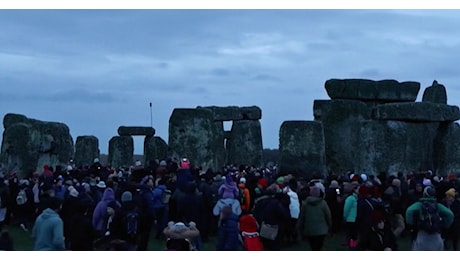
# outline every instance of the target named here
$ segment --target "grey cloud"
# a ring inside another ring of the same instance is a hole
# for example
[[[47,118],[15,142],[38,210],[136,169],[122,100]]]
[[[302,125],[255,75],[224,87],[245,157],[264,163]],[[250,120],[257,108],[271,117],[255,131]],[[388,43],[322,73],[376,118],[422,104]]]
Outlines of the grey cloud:
[[[278,77],[266,74],[259,74],[253,77],[252,76],[252,80],[257,81],[266,81],[277,82],[281,82],[283,81],[279,78]]]
[[[372,68],[368,69],[365,69],[357,74],[364,78],[377,78],[381,76],[381,75],[378,69]]]
[[[230,74],[229,70],[222,68],[216,68],[211,71],[211,74],[215,76],[229,76]]]

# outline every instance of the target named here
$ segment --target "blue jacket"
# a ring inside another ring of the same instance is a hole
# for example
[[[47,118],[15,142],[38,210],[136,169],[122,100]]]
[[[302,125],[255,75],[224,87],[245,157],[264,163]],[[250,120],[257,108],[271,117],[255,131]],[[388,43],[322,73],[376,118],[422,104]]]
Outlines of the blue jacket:
[[[64,238],[63,229],[63,221],[59,216],[57,212],[51,209],[47,208],[37,218],[34,226],[32,232],[32,236],[35,238],[34,251],[56,251],[65,250]]]
[[[165,192],[166,188],[166,186],[164,185],[158,185],[153,191],[153,207],[156,208],[162,208],[166,207],[166,204],[164,204],[162,199],[163,197],[163,193]]]

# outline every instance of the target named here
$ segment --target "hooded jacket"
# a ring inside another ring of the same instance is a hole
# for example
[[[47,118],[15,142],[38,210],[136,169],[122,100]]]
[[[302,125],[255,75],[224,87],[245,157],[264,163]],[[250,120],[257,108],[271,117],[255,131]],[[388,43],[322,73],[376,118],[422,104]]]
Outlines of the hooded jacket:
[[[107,215],[107,208],[108,204],[112,201],[115,201],[115,196],[114,191],[110,188],[106,188],[104,192],[101,200],[96,206],[94,210],[92,222],[94,229],[98,231],[105,231],[106,227]]]
[[[34,251],[56,251],[65,250],[64,236],[63,231],[63,222],[58,213],[50,208],[46,208],[37,218],[34,226],[32,232],[32,236],[35,238]]]
[[[332,225],[331,213],[329,208],[327,204],[323,198],[319,197],[308,196],[301,207],[300,214],[297,225],[298,229],[303,236],[316,236],[327,235]]]
[[[233,181],[231,176],[227,176],[225,182],[219,187],[218,194],[219,198],[226,199],[231,198],[238,199],[239,193],[238,187],[236,185]]]

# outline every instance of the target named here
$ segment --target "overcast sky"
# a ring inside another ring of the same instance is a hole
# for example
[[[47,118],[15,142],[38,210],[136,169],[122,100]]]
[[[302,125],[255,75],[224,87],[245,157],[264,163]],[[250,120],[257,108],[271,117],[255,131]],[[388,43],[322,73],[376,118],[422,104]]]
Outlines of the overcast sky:
[[[261,126],[264,148],[278,148],[280,126],[284,120],[313,120],[313,100],[318,99],[329,99],[324,87],[325,81],[332,78],[394,79],[398,81],[416,81],[421,83],[420,100],[424,90],[435,80],[447,87],[448,104],[460,106],[460,10],[247,10],[0,10],[0,110],[2,118],[6,113],[18,113],[34,119],[66,123],[74,140],[80,135],[93,135],[99,138],[100,151],[107,154],[109,138],[116,135],[119,125],[147,126],[151,124],[149,102],[153,104],[153,125],[158,135],[168,142],[168,120],[174,108],[194,108],[198,106],[259,106],[262,110]],[[142,153],[143,138],[135,137],[135,153]]]

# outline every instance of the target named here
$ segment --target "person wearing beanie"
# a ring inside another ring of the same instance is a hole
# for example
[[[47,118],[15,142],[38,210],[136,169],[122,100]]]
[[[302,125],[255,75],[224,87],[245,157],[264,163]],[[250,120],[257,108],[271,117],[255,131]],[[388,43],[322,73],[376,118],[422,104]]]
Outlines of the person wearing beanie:
[[[406,224],[413,230],[417,230],[416,234],[414,234],[415,238],[413,242],[412,249],[414,251],[444,251],[444,242],[441,233],[441,229],[448,229],[452,224],[454,219],[454,215],[452,211],[441,203],[437,203],[435,196],[436,196],[436,192],[434,188],[430,186],[426,186],[423,191],[423,197],[418,201],[409,206],[406,211]],[[430,223],[439,224],[434,226],[435,230],[425,230],[423,219],[427,219],[425,207],[429,208],[436,207],[438,214],[430,214]]]
[[[131,201],[132,201],[132,193],[129,191],[125,191],[124,193],[123,191],[121,198],[121,202],[124,203]]]
[[[453,223],[448,229],[444,231],[443,236],[445,240],[445,245],[447,250],[451,250],[458,251],[458,243],[460,236],[460,201],[456,195],[456,190],[453,188],[451,188],[445,192],[445,196],[441,203],[452,211],[454,215]]]
[[[332,219],[330,210],[326,202],[323,198],[324,191],[322,191],[320,185],[310,186],[310,193],[301,207],[300,214],[297,224],[297,230],[299,230],[301,237],[308,240],[311,250],[316,251],[322,250],[325,238],[332,226]]]
[[[396,241],[396,237],[393,233],[391,229],[384,223],[386,223],[383,212],[379,210],[375,210],[371,215],[372,222],[370,231],[365,239],[362,239],[359,244],[359,250],[370,251],[394,251],[398,250],[398,246]]]
[[[115,212],[113,216],[111,224],[109,226],[109,234],[110,240],[124,241],[116,245],[118,250],[127,251],[136,251],[139,246],[139,243],[142,225],[142,214],[140,210],[134,202],[132,194],[129,190],[122,193],[121,200],[121,206],[117,208],[117,203],[113,201],[109,203],[109,207],[113,204],[114,207],[116,207]]]

